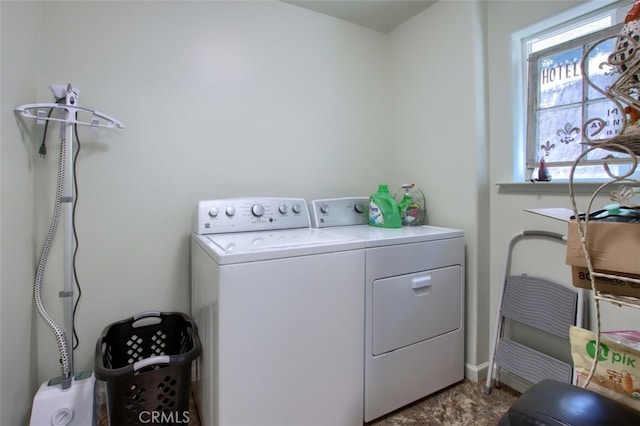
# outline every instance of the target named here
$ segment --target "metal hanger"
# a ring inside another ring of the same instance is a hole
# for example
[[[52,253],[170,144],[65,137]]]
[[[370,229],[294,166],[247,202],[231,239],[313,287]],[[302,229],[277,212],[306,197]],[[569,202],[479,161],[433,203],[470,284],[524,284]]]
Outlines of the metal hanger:
[[[44,121],[53,121],[71,124],[87,125],[93,127],[112,128],[116,127],[123,129],[124,125],[119,121],[107,115],[97,111],[75,105],[77,98],[78,91],[69,84],[64,91],[64,95],[60,97],[66,99],[66,103],[38,103],[22,105],[14,109],[24,117],[38,120],[38,124],[44,124]],[[66,111],[65,118],[59,118],[51,116],[47,110],[57,109]],[[79,111],[91,114],[90,121],[79,120],[77,112]],[[52,86],[51,89],[55,93],[61,88]]]

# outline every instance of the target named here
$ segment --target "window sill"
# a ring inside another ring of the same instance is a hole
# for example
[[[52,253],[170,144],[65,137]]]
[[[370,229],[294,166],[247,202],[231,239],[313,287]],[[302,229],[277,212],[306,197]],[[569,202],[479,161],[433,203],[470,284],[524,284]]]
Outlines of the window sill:
[[[569,195],[569,184],[567,180],[559,180],[548,182],[504,182],[496,183],[499,188],[499,193],[514,194],[524,194],[528,193],[543,194],[564,194]],[[586,181],[574,182],[573,186],[575,194],[591,194],[603,184],[607,182],[603,180],[594,180],[592,181]],[[623,184],[623,182],[617,182],[616,184]]]

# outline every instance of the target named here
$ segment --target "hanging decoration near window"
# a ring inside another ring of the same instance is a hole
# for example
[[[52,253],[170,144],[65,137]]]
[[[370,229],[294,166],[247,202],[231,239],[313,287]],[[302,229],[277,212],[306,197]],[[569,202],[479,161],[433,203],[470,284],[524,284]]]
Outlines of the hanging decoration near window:
[[[580,244],[587,266],[590,281],[594,296],[596,338],[593,362],[582,387],[586,387],[594,376],[599,359],[601,326],[600,319],[599,300],[607,300],[620,305],[640,307],[636,302],[631,304],[600,291],[595,279],[622,280],[633,286],[640,284],[637,278],[594,270],[587,241],[589,218],[589,213],[582,218],[576,203],[576,196],[573,183],[576,169],[579,163],[595,150],[601,149],[614,153],[628,154],[631,160],[631,165],[628,171],[616,175],[611,171],[608,159],[604,160],[604,170],[611,180],[600,185],[594,192],[587,205],[586,212],[593,212],[592,206],[598,195],[606,188],[615,183],[624,182],[635,187],[621,186],[610,193],[610,197],[618,206],[635,207],[639,205],[633,201],[635,192],[640,186],[640,181],[633,178],[640,155],[640,0],[636,0],[625,20],[625,24],[617,36],[613,51],[607,58],[605,63],[600,64],[600,68],[610,67],[618,76],[606,87],[600,87],[591,79],[588,70],[582,65],[583,76],[589,86],[609,99],[616,106],[607,110],[603,117],[592,118],[583,125],[583,143],[591,147],[576,158],[570,172],[569,185],[569,194],[577,226]],[[611,117],[625,114],[615,134],[610,137],[604,130],[611,121]],[[596,43],[584,53],[584,59],[588,58],[592,50],[601,43],[610,42],[611,36]],[[593,139],[605,135],[601,140]]]
[[[586,122],[583,131],[584,140],[585,144],[615,152],[626,153],[632,156],[640,156],[640,0],[637,0],[625,18],[625,24],[616,39],[615,48],[608,58],[606,64],[601,64],[601,67],[610,66],[618,71],[619,77],[608,87],[600,87],[590,79],[588,70],[584,69],[584,63],[588,62],[583,59],[582,72],[585,80],[591,87],[611,100],[616,105],[617,111],[625,112],[625,118],[622,122],[622,128],[615,136],[606,139],[594,140],[594,137],[599,136],[607,124],[607,117],[599,117],[593,118]],[[588,57],[590,53],[598,44],[597,43],[584,53],[584,58]],[[600,41],[604,42],[612,37]]]
[[[621,34],[617,42],[612,62],[617,64],[618,71],[622,74],[626,72],[633,63],[633,59],[635,52],[635,43],[632,41],[638,42],[640,39],[640,3],[637,0],[626,16],[624,25],[620,33]],[[640,76],[635,73],[632,77],[636,82],[640,82]]]

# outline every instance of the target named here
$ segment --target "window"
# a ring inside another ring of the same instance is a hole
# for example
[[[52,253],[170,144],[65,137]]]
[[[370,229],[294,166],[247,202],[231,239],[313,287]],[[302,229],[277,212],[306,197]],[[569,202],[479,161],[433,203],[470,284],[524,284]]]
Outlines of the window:
[[[614,82],[619,75],[615,67],[602,65],[613,50],[625,16],[631,4],[627,2],[622,6],[618,3],[606,10],[531,36],[522,41],[528,68],[526,99],[526,178],[537,178],[540,159],[544,158],[553,180],[568,179],[571,168],[576,158],[590,147],[582,142],[586,141],[583,132],[592,140],[608,139],[616,135],[623,127],[627,115],[605,96],[587,84],[587,80],[582,74],[582,68],[591,81],[604,89]],[[627,155],[598,149],[591,152],[576,171],[574,179],[604,179],[608,177],[602,166],[604,157],[616,157],[608,161],[612,171],[617,174],[629,169],[630,160]],[[581,64],[585,52],[590,52],[585,64]]]

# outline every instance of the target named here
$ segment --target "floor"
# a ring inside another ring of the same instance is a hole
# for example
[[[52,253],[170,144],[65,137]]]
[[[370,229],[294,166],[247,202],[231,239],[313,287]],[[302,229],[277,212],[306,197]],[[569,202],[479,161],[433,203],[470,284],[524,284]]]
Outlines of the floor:
[[[499,388],[493,388],[490,395],[485,395],[483,391],[485,385],[467,380],[459,383],[411,404],[403,408],[367,424],[367,426],[396,426],[403,425],[426,426],[473,426],[496,425],[499,419],[517,398],[519,393],[503,385]],[[202,426],[192,399],[189,412],[189,426]],[[106,416],[104,410],[100,426],[107,426]]]
[[[410,405],[368,424],[368,426],[396,426],[401,425],[434,426],[444,425],[449,426],[479,426],[490,425],[495,426],[500,418],[517,399],[519,393],[503,385],[499,388],[493,388],[489,396],[483,393],[484,383],[481,384],[466,380],[459,383],[418,401]]]

